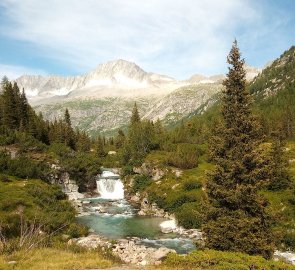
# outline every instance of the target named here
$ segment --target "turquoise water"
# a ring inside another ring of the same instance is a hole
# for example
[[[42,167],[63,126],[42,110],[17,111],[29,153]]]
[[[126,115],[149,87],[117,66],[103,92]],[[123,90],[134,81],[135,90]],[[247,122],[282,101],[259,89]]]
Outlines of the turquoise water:
[[[134,208],[125,200],[109,200],[97,198],[86,199],[91,203],[84,205],[84,211],[90,214],[77,217],[78,222],[89,227],[96,233],[111,239],[120,239],[128,237],[139,237],[138,243],[153,247],[162,247],[164,246],[175,250],[181,254],[187,253],[195,249],[194,243],[189,239],[182,238],[174,234],[163,234],[160,229],[160,223],[168,219],[157,217],[144,217],[136,215],[138,210]]]
[[[129,217],[122,216],[102,215],[98,215],[92,214],[92,215],[80,217],[78,219],[81,223],[93,229],[93,231],[108,238],[114,239],[118,239],[128,237],[153,238],[160,237],[162,233],[161,233],[159,225],[162,221],[165,221],[165,219],[159,218],[137,217],[139,216]]]

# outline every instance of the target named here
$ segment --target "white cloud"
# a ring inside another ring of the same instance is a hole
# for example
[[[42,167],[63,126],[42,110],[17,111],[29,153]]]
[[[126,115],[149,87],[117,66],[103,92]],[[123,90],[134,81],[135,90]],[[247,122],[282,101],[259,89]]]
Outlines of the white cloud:
[[[30,42],[39,48],[39,53],[67,65],[71,69],[77,71],[87,71],[102,62],[118,58],[134,61],[149,71],[154,71],[183,77],[195,72],[214,73],[221,70],[225,67],[225,58],[234,36],[237,27],[257,21],[260,16],[247,0],[159,0],[110,0],[106,1],[86,0],[49,0],[45,1],[35,0],[2,0],[0,5],[4,7],[5,13],[10,22],[1,26],[0,31],[14,39]]]
[[[0,64],[0,78],[3,78],[4,76],[8,77],[9,80],[12,80],[17,78],[21,76],[26,74],[29,75],[33,74],[46,75],[46,72],[42,71],[44,70],[37,69],[33,69],[21,66],[17,66],[11,65]]]

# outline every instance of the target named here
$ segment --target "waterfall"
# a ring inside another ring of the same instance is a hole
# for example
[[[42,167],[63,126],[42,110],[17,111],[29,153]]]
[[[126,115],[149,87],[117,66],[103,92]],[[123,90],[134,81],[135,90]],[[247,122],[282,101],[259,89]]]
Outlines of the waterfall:
[[[116,199],[114,200],[124,199],[124,186],[120,179],[119,180],[119,175],[117,175],[111,172],[107,171],[103,171],[102,175],[98,178],[97,183],[97,190],[99,193],[101,198],[106,199]]]

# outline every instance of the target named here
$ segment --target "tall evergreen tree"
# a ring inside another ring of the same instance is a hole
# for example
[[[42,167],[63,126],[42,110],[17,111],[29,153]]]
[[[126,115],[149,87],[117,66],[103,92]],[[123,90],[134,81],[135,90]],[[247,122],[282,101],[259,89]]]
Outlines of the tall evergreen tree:
[[[64,125],[65,135],[65,144],[73,149],[77,148],[76,147],[75,136],[74,131],[71,125],[71,119],[70,114],[67,108],[66,108],[64,117],[65,127]]]
[[[28,101],[25,94],[24,89],[23,89],[21,94],[20,97],[20,109],[21,119],[20,128],[24,128],[27,127],[29,119],[29,106]]]
[[[121,146],[122,148],[126,140],[126,137],[124,133],[120,128],[118,131],[118,134],[115,140],[115,145],[117,149],[121,148]]]
[[[71,127],[71,121],[69,112],[67,108],[66,107],[64,119],[66,124],[70,127]]]
[[[107,154],[106,153],[104,149],[104,144],[103,139],[100,135],[97,139],[96,144],[96,153],[99,157],[103,157]]]
[[[133,125],[140,122],[140,118],[137,106],[137,104],[135,103],[133,108],[131,117],[130,122],[131,120],[131,125]]]
[[[270,227],[270,218],[265,211],[266,201],[258,192],[268,183],[267,167],[261,156],[260,148],[262,137],[258,123],[252,114],[250,95],[246,89],[245,71],[236,40],[227,59],[230,66],[224,84],[225,88],[222,99],[222,120],[211,141],[211,152],[212,160],[215,164],[215,168],[208,176],[206,188],[207,200],[205,219],[203,229],[205,234],[207,247],[219,250],[225,250],[245,252],[249,254],[259,254],[267,258],[272,257],[273,247],[273,238]]]

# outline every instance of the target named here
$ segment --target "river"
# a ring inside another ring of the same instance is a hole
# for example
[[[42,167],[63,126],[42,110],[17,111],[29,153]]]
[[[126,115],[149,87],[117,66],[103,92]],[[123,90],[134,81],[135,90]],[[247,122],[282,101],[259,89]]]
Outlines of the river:
[[[106,169],[97,180],[97,188],[100,196],[91,198],[83,199],[83,208],[84,214],[77,217],[78,222],[89,227],[92,231],[109,239],[120,239],[128,237],[137,237],[139,238],[138,242],[147,246],[158,247],[164,246],[176,250],[177,253],[184,254],[189,252],[195,249],[195,245],[191,239],[182,237],[176,234],[165,234],[161,232],[160,225],[163,222],[167,220],[167,219],[156,217],[145,217],[137,215],[138,209],[134,208],[130,203],[124,199],[124,186],[118,175]]]

